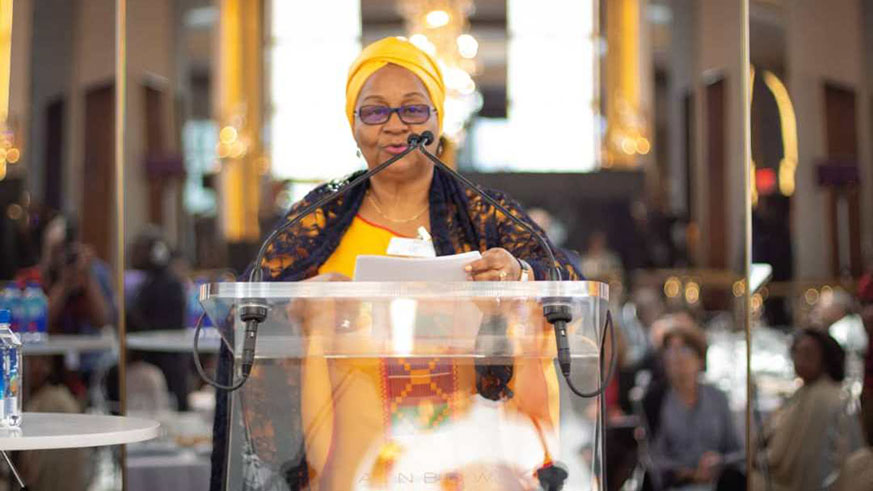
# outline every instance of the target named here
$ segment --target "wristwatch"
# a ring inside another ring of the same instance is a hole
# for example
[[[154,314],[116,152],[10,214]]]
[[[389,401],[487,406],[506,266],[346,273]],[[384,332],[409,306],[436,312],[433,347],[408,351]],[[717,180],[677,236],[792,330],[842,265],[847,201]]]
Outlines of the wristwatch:
[[[518,258],[517,259],[519,264],[521,272],[520,276],[519,281],[528,281],[534,278],[534,273],[531,266],[526,262]]]

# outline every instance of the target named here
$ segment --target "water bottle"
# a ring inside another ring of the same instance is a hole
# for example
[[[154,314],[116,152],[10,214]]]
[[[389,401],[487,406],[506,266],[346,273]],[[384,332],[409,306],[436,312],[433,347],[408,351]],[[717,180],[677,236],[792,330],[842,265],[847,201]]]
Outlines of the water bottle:
[[[22,329],[22,339],[25,343],[44,342],[47,336],[46,328],[47,306],[47,299],[41,287],[37,283],[29,282],[21,301],[22,308],[21,309],[27,322],[26,329]]]
[[[21,293],[16,283],[12,282],[9,282],[2,292],[2,299],[0,299],[0,308],[8,310],[10,313],[11,318],[10,323],[10,329],[14,332],[20,332],[22,328],[22,324]]]
[[[21,424],[22,404],[21,392],[22,386],[21,380],[22,372],[21,368],[22,358],[21,343],[17,335],[10,330],[11,313],[7,310],[0,310],[0,351],[2,363],[2,401],[2,414],[0,414],[0,426],[17,428]]]

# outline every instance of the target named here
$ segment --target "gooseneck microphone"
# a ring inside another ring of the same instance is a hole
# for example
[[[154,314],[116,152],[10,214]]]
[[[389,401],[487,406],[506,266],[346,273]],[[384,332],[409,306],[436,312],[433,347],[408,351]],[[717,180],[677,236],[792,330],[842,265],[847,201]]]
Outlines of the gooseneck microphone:
[[[474,183],[447,165],[427,150],[426,146],[434,141],[433,132],[425,131],[420,135],[411,133],[407,139],[407,148],[403,151],[300,210],[295,217],[274,230],[261,244],[248,278],[250,283],[263,281],[263,270],[261,264],[270,245],[285,231],[296,225],[304,218],[331,201],[340,197],[413,151],[417,149],[438,167],[471,189],[520,227],[531,234],[547,254],[550,262],[548,273],[550,281],[561,281],[561,274],[551,248],[545,238],[527,223],[514,215]],[[572,319],[569,301],[559,298],[547,298],[543,300],[543,316],[553,327],[555,332],[558,364],[570,390],[581,397],[595,397],[601,393],[613,375],[616,362],[615,350],[613,350],[608,374],[599,387],[590,393],[577,390],[570,379],[571,367],[571,356],[567,335],[567,325]],[[225,385],[210,379],[199,367],[196,343],[199,333],[195,331],[195,362],[202,378],[211,385],[222,390],[233,391],[242,387],[248,378],[254,365],[258,326],[265,321],[269,310],[266,300],[261,298],[246,298],[241,301],[239,309],[240,319],[245,324],[241,365],[241,378],[231,385]],[[610,330],[612,345],[615,346],[615,334],[608,311],[605,328]],[[601,354],[602,356],[605,336],[601,340]]]
[[[568,386],[576,395],[586,398],[596,397],[604,391],[610,380],[615,369],[616,358],[615,353],[615,336],[610,314],[607,310],[606,323],[601,340],[601,357],[602,359],[606,328],[609,329],[613,347],[609,371],[598,388],[590,392],[585,392],[578,390],[570,379],[571,369],[571,355],[569,347],[567,332],[567,325],[572,319],[569,300],[558,298],[543,298],[543,313],[545,318],[554,328],[556,343],[558,364]],[[429,131],[424,131],[419,138],[416,146],[433,164],[449,174],[482,197],[488,203],[501,212],[518,226],[529,233],[539,244],[546,253],[550,262],[548,271],[549,281],[561,281],[562,277],[553,252],[546,239],[529,224],[513,214],[476,184],[444,163],[437,157],[427,150],[426,146],[434,141],[434,134]],[[415,134],[409,136],[409,142],[414,141]]]
[[[261,264],[269,247],[282,233],[296,225],[303,219],[326,204],[342,196],[355,187],[384,170],[419,147],[421,143],[421,136],[412,133],[407,140],[407,148],[389,159],[300,210],[293,218],[274,230],[262,243],[256,256],[248,278],[248,283],[261,282],[263,278],[263,269]],[[229,392],[237,390],[245,384],[255,363],[255,351],[258,326],[266,320],[270,308],[265,298],[246,298],[241,301],[238,309],[241,321],[245,324],[241,361],[241,378],[230,385],[222,384],[208,377],[202,369],[197,351],[197,341],[199,337],[200,321],[195,332],[195,362],[202,379],[212,386]]]

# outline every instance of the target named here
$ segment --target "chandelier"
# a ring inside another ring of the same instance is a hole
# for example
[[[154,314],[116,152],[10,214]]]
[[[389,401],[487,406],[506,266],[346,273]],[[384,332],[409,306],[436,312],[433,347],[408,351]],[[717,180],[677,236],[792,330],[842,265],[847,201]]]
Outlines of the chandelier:
[[[443,73],[447,93],[443,118],[444,135],[458,144],[463,139],[466,122],[481,108],[482,100],[472,77],[479,71],[476,57],[478,53],[478,42],[469,32],[469,17],[474,11],[473,0],[397,0],[399,10],[404,19],[405,28],[409,41],[435,58]]]

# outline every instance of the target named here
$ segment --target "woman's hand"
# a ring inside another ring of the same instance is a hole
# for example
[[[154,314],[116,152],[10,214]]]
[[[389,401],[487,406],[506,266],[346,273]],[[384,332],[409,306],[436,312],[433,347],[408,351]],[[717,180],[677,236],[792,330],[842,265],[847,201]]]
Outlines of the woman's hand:
[[[481,258],[469,264],[465,268],[468,278],[474,281],[518,281],[521,277],[521,268],[519,262],[513,255],[503,248],[493,248],[484,252]]]

